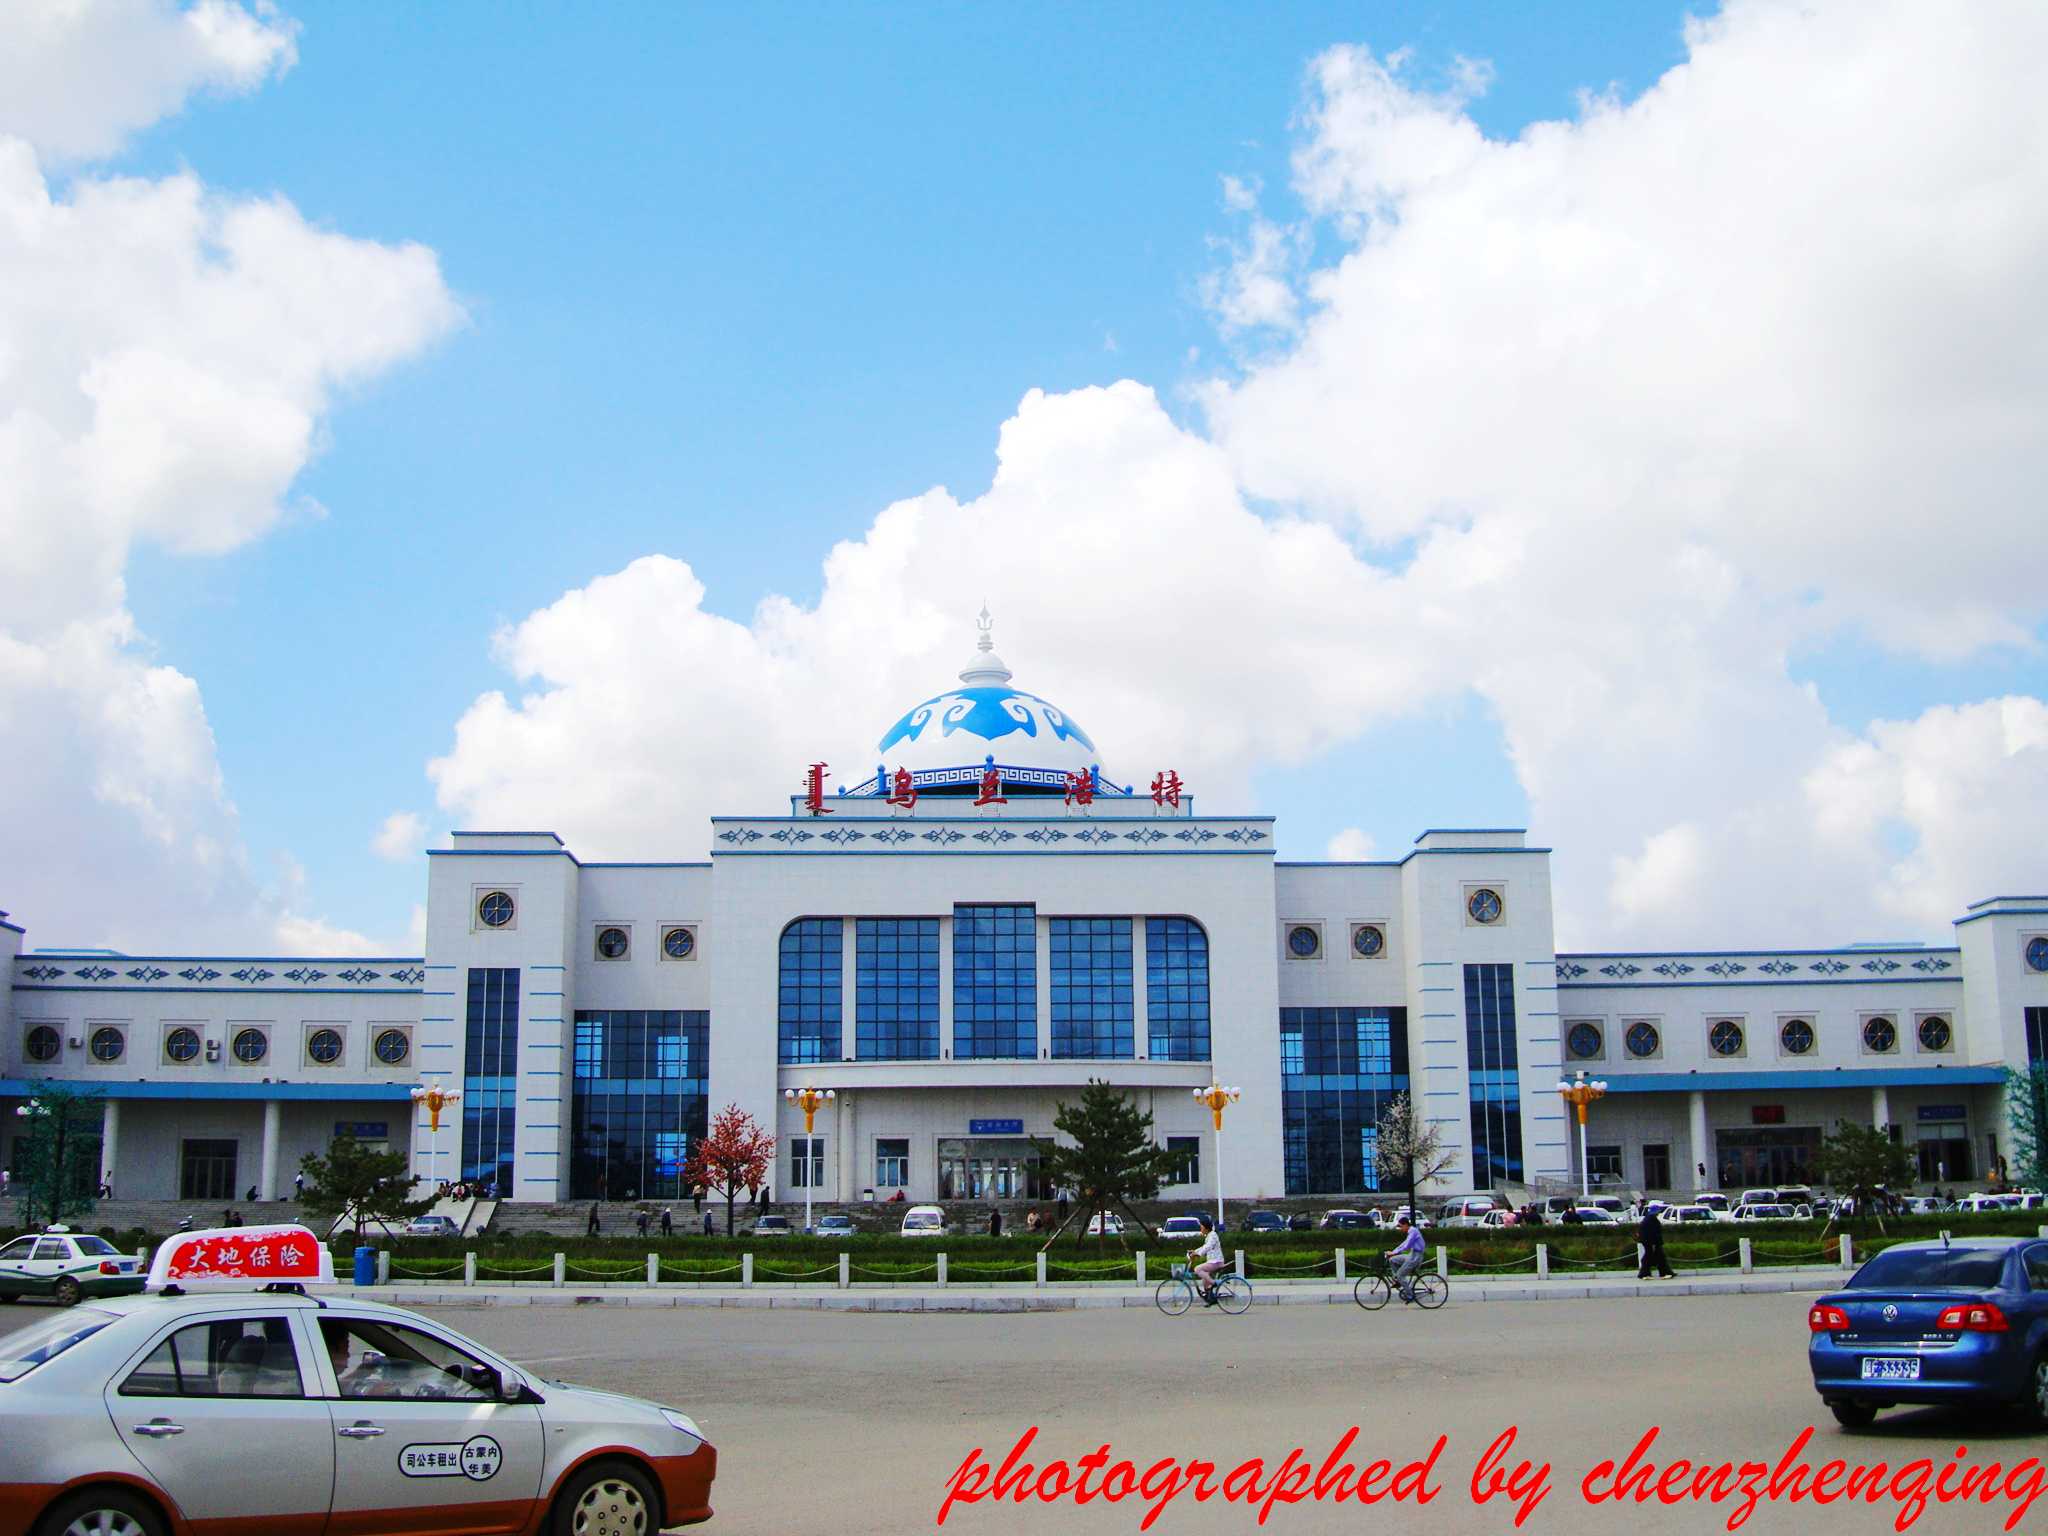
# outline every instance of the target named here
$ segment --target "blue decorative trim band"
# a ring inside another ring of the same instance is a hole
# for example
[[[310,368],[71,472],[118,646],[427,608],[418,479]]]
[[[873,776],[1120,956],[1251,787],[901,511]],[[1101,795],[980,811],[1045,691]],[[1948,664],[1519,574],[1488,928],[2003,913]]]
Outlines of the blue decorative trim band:
[[[1953,983],[1961,979],[1957,977],[1919,975],[1915,976],[1871,976],[1842,979],[1829,979],[1802,977],[1795,980],[1743,981],[1657,981],[1573,982],[1568,984],[1572,991],[1628,989],[1633,990],[1652,989],[1762,987],[1808,987],[1818,985],[1931,984]]]
[[[374,1101],[401,1101],[410,1098],[410,1086],[402,1083],[359,1083],[355,1084],[113,1081],[102,1083],[64,1078],[67,1085],[89,1085],[92,1096],[121,1100],[319,1101],[324,1102]],[[27,1097],[43,1086],[40,1081],[0,1078],[0,1096]]]
[[[12,983],[11,990],[18,992],[49,993],[91,993],[105,997],[171,994],[215,994],[244,996],[265,995],[333,995],[352,996],[383,995],[416,997],[421,995],[418,988],[282,988],[259,986],[226,988],[197,985],[193,986],[163,987],[153,985],[126,987],[26,984]]]
[[[1792,1090],[1805,1089],[1995,1085],[2004,1082],[2004,1069],[1993,1067],[1945,1067],[1902,1069],[1859,1069],[1817,1067],[1808,1071],[1768,1071],[1611,1074],[1606,1079],[1610,1092],[1637,1093],[1686,1092],[1713,1090]]]

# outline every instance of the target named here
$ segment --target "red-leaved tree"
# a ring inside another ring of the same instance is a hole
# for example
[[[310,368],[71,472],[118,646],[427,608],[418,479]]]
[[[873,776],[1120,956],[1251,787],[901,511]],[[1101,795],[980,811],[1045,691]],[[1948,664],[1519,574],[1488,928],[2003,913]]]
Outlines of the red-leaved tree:
[[[741,1191],[766,1185],[777,1140],[736,1104],[728,1104],[712,1117],[706,1135],[697,1142],[686,1163],[682,1177],[724,1197],[727,1209],[727,1236],[734,1235],[734,1205]]]

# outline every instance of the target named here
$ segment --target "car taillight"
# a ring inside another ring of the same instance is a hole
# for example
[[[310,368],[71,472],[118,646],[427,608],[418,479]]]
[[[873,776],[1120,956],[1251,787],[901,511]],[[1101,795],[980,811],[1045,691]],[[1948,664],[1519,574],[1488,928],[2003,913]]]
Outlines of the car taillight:
[[[1809,1310],[1809,1331],[1816,1333],[1848,1331],[1852,1326],[1849,1318],[1844,1310],[1836,1306],[1818,1303]]]
[[[1999,1307],[1989,1302],[1954,1306],[1944,1309],[1939,1316],[1935,1325],[1937,1331],[2003,1332],[2008,1330],[2007,1319]]]
[[[121,1267],[114,1261],[103,1261],[99,1266],[99,1274],[104,1275],[118,1275]]]

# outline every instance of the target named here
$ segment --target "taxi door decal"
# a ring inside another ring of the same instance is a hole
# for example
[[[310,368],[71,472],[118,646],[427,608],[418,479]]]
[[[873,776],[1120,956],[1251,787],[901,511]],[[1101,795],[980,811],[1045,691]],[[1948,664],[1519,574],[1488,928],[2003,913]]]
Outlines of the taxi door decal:
[[[465,1477],[474,1481],[486,1481],[495,1476],[502,1465],[502,1449],[497,1441],[488,1435],[477,1435],[465,1442],[417,1443],[407,1445],[399,1451],[398,1467],[406,1477]]]

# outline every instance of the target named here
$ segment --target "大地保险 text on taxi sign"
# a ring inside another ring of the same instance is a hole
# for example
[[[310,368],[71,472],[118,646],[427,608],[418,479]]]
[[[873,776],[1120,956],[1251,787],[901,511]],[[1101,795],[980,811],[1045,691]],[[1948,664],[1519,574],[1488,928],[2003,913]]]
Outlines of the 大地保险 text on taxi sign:
[[[283,1224],[200,1230],[176,1235],[157,1248],[145,1288],[156,1292],[172,1286],[184,1289],[248,1289],[270,1283],[324,1284],[333,1282],[331,1254],[317,1236],[303,1225]]]

